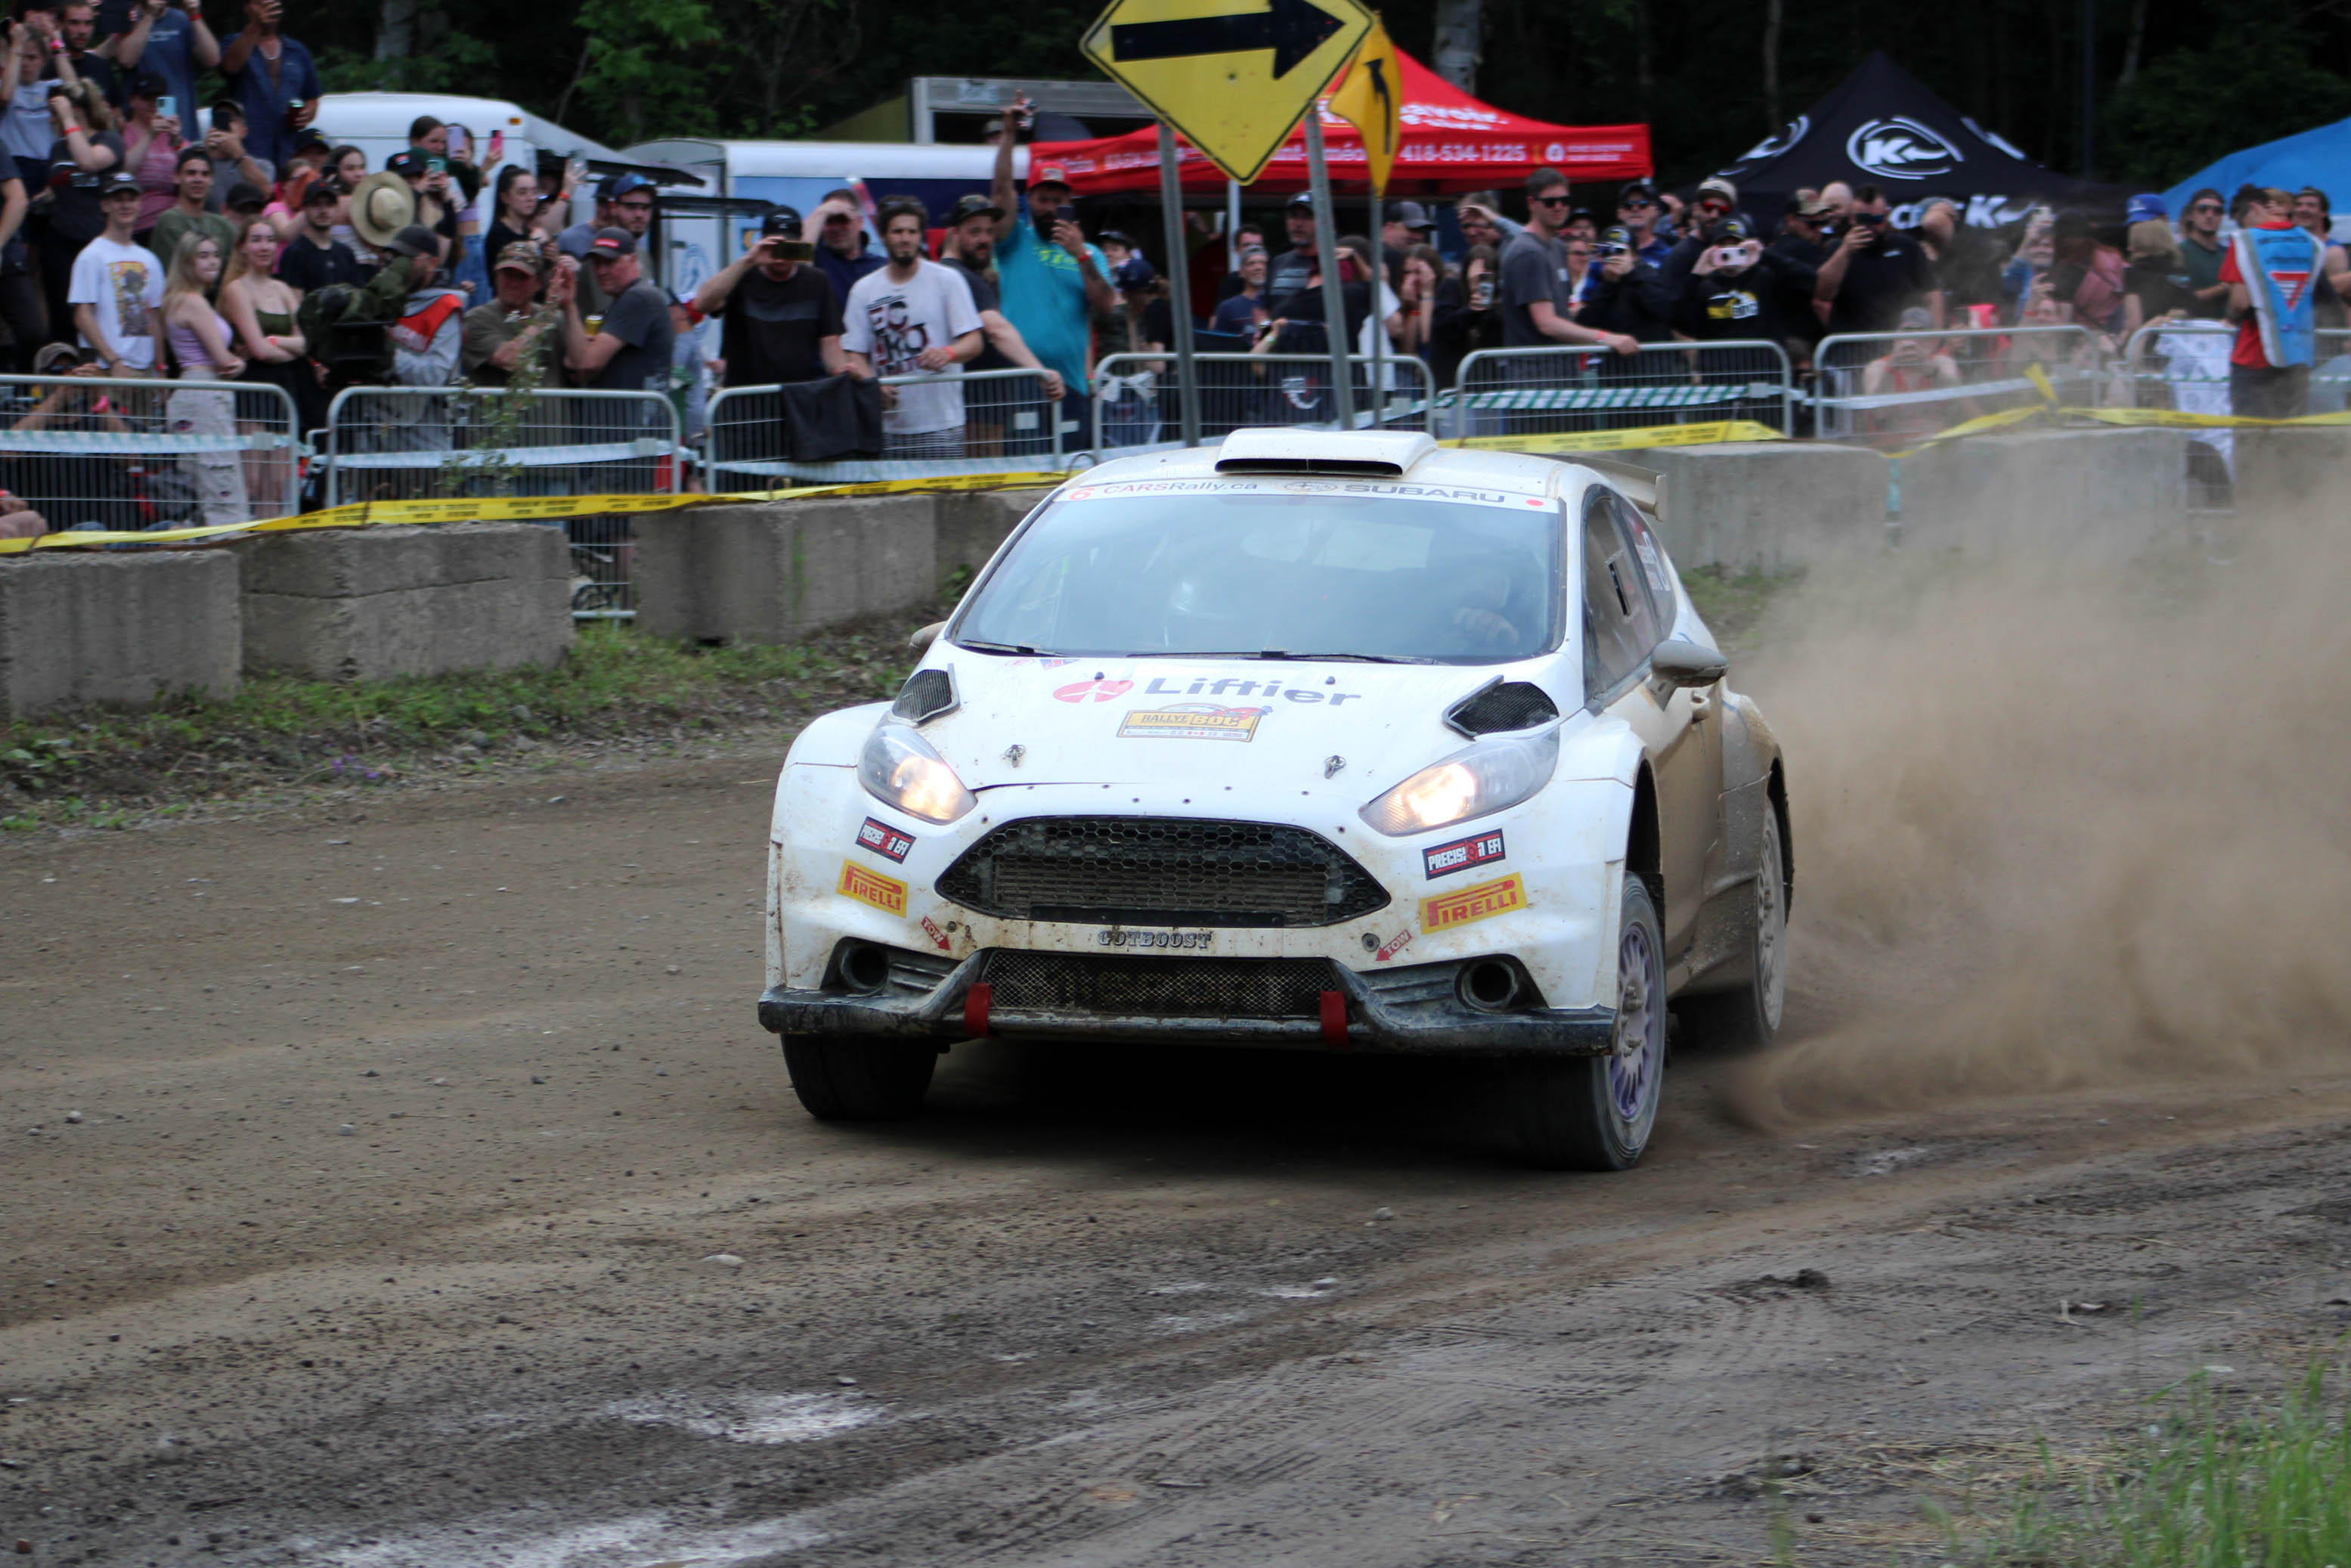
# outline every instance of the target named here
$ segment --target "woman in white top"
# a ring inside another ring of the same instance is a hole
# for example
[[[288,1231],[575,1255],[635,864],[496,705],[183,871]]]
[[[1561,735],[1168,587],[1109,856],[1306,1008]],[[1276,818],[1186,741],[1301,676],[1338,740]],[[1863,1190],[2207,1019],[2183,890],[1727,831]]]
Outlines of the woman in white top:
[[[222,275],[224,260],[218,242],[209,235],[192,231],[182,237],[167,274],[162,305],[166,336],[181,380],[209,382],[233,380],[244,371],[246,361],[233,350],[230,324],[209,303],[206,295]],[[219,446],[183,454],[181,471],[193,485],[205,524],[242,523],[251,519],[235,420],[235,394],[226,391],[178,389],[167,399],[168,434],[218,439]]]

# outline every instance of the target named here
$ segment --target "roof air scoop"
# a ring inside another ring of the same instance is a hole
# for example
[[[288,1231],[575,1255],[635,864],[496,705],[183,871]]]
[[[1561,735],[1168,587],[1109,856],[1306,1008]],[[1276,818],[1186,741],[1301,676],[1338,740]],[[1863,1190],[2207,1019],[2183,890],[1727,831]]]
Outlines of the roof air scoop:
[[[1402,478],[1414,465],[1438,451],[1434,439],[1425,433],[1343,433],[1274,427],[1237,430],[1225,438],[1215,467],[1220,475],[1292,474],[1355,477]]]

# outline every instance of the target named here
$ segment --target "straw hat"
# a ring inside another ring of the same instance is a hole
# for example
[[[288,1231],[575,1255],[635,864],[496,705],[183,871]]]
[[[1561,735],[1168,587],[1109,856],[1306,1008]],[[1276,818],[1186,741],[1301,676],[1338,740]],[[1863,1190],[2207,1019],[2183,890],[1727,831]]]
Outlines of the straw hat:
[[[401,229],[416,222],[416,200],[406,178],[396,172],[386,171],[366,175],[352,191],[350,205],[350,222],[361,239],[370,246],[381,250]]]

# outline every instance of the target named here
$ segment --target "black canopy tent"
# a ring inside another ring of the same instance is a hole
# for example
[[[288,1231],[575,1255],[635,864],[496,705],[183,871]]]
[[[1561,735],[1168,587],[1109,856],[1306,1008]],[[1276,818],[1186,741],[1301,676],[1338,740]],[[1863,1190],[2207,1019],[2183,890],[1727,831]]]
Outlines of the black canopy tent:
[[[1945,102],[1883,52],[1874,52],[1813,108],[1718,172],[1737,184],[1746,214],[1767,231],[1782,217],[1787,199],[1799,188],[1819,189],[1833,182],[1877,185],[1903,226],[1915,223],[1917,204],[1932,196],[1957,201],[1971,226],[1994,227],[2016,222],[2036,204],[2080,207],[2102,218],[2119,217],[2127,194],[2119,187],[2086,182],[2046,169]]]

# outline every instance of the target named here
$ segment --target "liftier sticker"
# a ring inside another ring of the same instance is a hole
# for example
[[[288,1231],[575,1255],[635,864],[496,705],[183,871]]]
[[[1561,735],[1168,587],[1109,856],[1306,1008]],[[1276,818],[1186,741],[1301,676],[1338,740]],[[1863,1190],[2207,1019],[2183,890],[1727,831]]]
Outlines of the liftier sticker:
[[[1522,878],[1515,873],[1497,880],[1423,898],[1420,904],[1421,926],[1426,933],[1435,934],[1528,906]]]
[[[906,913],[908,889],[905,883],[845,860],[837,890],[842,895],[862,902],[893,915],[902,916]]]
[[[1495,831],[1424,849],[1425,877],[1430,881],[1505,858],[1505,840],[1501,831]]]
[[[1132,710],[1125,715],[1117,734],[1122,737],[1176,738],[1234,741],[1243,743],[1250,741],[1261,718],[1272,710],[1267,707],[1231,707],[1207,704],[1185,704],[1155,710]]]

